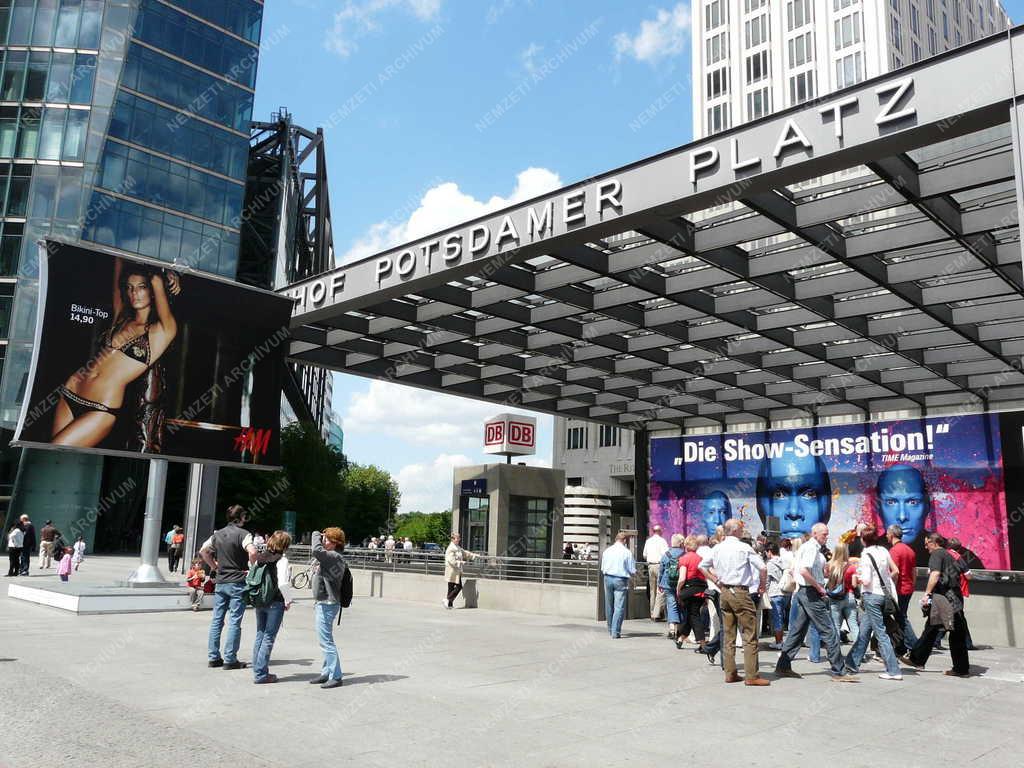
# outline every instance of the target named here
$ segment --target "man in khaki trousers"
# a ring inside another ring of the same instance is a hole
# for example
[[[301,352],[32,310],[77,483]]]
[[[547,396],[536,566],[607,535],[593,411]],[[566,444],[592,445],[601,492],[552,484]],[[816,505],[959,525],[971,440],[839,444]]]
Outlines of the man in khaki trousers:
[[[723,628],[722,648],[726,683],[744,682],[748,686],[768,686],[770,682],[758,675],[757,617],[747,584],[751,582],[754,573],[759,574],[759,593],[763,593],[766,583],[766,567],[764,561],[750,546],[739,539],[743,528],[742,520],[730,519],[724,523],[725,538],[702,559],[700,567],[706,578],[719,588]],[[743,640],[745,679],[738,676],[735,655],[735,643],[738,626]]]
[[[659,590],[658,585],[660,574],[660,561],[669,547],[668,543],[662,535],[662,527],[657,524],[652,527],[652,534],[646,541],[642,553],[648,569],[648,583],[650,602],[650,616],[652,621],[658,621],[664,619],[666,610],[664,594]]]

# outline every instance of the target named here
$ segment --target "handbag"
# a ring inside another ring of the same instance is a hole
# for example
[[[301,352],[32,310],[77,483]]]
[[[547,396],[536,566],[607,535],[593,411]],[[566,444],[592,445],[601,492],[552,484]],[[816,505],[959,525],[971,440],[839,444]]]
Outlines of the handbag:
[[[882,613],[883,619],[887,624],[895,619],[898,613],[898,605],[879,569],[877,563],[872,555],[868,553],[868,557],[871,561],[882,587],[884,598]]]
[[[796,591],[797,585],[793,571],[795,567],[795,562],[793,566],[784,570],[780,583],[780,590],[784,593],[792,593]]]

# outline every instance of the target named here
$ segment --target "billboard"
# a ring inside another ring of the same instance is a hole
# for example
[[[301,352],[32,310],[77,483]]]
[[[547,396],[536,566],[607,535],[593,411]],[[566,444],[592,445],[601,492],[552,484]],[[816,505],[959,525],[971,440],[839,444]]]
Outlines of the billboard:
[[[273,468],[279,464],[280,400],[292,300],[164,263],[126,257],[98,250],[48,241],[41,245],[38,315],[32,361],[14,444],[38,448],[75,450],[132,457],[151,456],[185,461]]]
[[[895,523],[904,528],[904,540],[919,553],[919,562],[925,563],[924,533],[934,529],[948,537],[957,537],[968,552],[973,568],[995,570],[1024,569],[1024,560],[1014,527],[1019,515],[1006,510],[1019,508],[1014,491],[1008,507],[1007,478],[1020,463],[1022,429],[1012,414],[987,414],[828,426],[810,428],[651,439],[649,519],[671,533],[710,533],[728,517],[740,518],[754,535],[771,529],[791,538],[808,532],[817,521],[829,524],[831,542],[861,521],[885,527]],[[1004,467],[1004,454],[1013,460]]]

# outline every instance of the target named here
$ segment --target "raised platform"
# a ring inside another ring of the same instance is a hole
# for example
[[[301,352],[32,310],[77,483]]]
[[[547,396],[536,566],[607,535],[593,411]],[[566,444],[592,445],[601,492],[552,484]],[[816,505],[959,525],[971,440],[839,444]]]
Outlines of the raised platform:
[[[38,586],[28,583],[13,583],[9,585],[7,593],[10,598],[48,606],[79,614],[110,614],[189,610],[190,606],[189,589],[176,585],[149,587],[103,586],[48,581],[45,585]],[[207,600],[207,608],[211,601]]]

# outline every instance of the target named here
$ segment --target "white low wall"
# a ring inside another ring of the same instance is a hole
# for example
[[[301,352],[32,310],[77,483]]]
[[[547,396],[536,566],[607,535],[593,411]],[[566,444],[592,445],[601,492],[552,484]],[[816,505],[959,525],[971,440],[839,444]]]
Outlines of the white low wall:
[[[465,578],[463,592],[456,601],[456,606],[472,607],[575,618],[594,619],[597,611],[597,587],[573,586],[524,581]],[[377,597],[440,604],[446,595],[447,585],[443,577],[418,574],[352,569],[354,595],[362,598]]]

